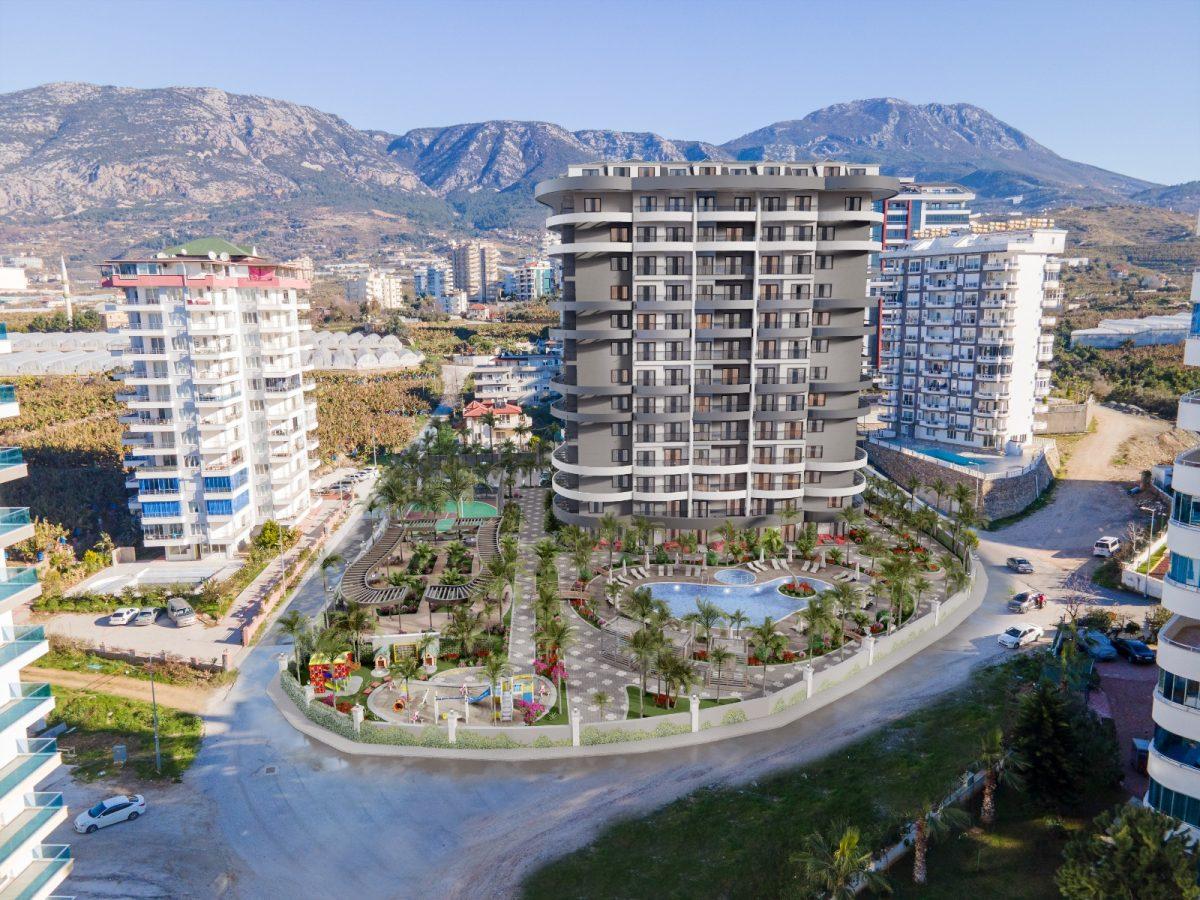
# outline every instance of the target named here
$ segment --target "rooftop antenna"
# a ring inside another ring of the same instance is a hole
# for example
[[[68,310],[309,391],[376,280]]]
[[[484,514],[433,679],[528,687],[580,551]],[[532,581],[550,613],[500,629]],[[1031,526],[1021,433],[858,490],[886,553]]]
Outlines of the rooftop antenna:
[[[73,326],[73,311],[70,290],[70,285],[64,255],[60,255],[60,262],[62,286],[63,296],[65,301],[66,315],[69,328]]]

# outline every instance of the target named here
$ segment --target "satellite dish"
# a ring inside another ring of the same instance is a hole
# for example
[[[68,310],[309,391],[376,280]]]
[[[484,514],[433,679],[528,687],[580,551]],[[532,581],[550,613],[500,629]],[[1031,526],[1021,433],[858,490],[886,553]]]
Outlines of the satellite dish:
[[[215,260],[218,258],[216,251],[209,251],[207,255],[210,260]]]
[[[230,260],[230,255],[226,252],[221,252],[220,257],[221,261],[226,261],[226,262]]]
[[[156,254],[155,258],[159,259],[163,259],[168,258],[167,254],[161,251]]]

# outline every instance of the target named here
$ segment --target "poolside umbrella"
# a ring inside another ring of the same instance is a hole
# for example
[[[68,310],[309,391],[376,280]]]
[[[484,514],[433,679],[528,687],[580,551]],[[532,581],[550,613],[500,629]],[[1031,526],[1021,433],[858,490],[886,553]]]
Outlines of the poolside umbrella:
[[[764,549],[760,546],[759,553],[759,561],[761,562],[763,561],[765,557],[764,553]]]

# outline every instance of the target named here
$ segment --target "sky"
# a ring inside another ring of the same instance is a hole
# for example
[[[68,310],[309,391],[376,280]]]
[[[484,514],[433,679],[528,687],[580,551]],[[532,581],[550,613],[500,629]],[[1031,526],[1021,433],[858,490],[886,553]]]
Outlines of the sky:
[[[965,101],[982,107],[1063,156],[1152,181],[1172,184],[1200,177],[1200,0],[1010,0],[877,2],[608,0],[595,4],[530,0],[407,2],[376,0],[202,0],[196,3],[150,0],[0,0],[0,93],[54,81],[80,81],[136,87],[200,85],[300,102],[340,115],[356,127],[390,131],[493,119],[537,119],[568,127],[653,131],[670,138],[723,142],[775,121],[798,118],[833,103],[888,95],[916,103]]]

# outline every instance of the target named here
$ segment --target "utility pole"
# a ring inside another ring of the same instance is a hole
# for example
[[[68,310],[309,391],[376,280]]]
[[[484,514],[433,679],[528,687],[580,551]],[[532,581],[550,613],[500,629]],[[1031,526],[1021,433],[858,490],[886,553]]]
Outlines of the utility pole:
[[[152,663],[149,667],[150,682],[152,695],[152,714],[154,741],[156,774],[161,775],[161,760],[159,726],[159,720],[156,701],[155,682],[154,678],[155,668]]]

